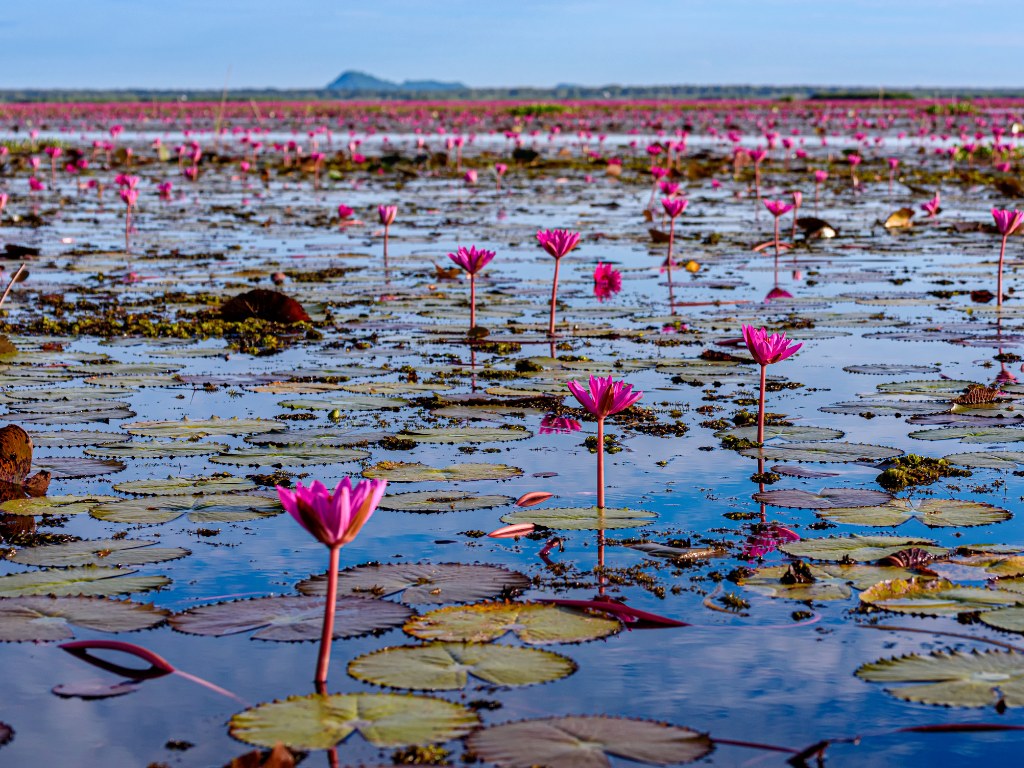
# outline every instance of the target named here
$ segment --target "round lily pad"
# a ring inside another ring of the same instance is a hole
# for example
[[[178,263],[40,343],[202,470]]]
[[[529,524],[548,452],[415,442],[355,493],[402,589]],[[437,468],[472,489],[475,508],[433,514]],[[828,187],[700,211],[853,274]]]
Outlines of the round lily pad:
[[[428,604],[466,602],[496,597],[504,592],[527,589],[532,583],[522,574],[495,565],[450,563],[433,564],[429,563],[416,564],[396,563],[359,565],[339,572],[338,593],[361,596],[388,597],[401,593],[403,604]],[[318,575],[299,583],[296,588],[302,595],[326,596],[326,575]]]
[[[710,753],[714,745],[708,736],[686,728],[659,722],[603,716],[564,716],[501,724],[474,732],[467,740],[467,748],[484,760],[504,768],[532,768],[539,765],[548,768],[611,768],[613,757],[637,763],[660,765],[677,765],[695,761]]]
[[[887,579],[908,578],[913,574],[901,568],[846,564],[804,564],[806,569],[795,570],[792,565],[765,566],[757,569],[749,576],[742,578],[738,583],[755,592],[775,598],[783,598],[805,602],[848,599],[855,589],[864,589]]]
[[[919,430],[909,433],[909,437],[916,439],[933,441],[944,440],[959,440],[964,443],[976,443],[983,444],[1017,442],[1024,441],[1024,429],[1009,427],[946,427],[937,429]]]
[[[164,622],[167,612],[152,605],[95,597],[13,597],[0,599],[0,642],[37,642],[63,640],[73,637],[73,626],[103,632],[128,632],[151,628]]]
[[[247,743],[270,748],[279,743],[297,750],[330,749],[356,732],[376,747],[394,747],[427,744],[448,741],[465,735],[479,724],[478,716],[464,707],[444,700],[418,695],[380,694],[346,694],[298,696],[256,706],[231,717],[229,732],[235,738]]]
[[[572,507],[568,508],[523,509],[501,516],[500,521],[509,525],[527,523],[559,530],[605,530],[637,527],[649,524],[653,519],[657,518],[657,514],[649,511],[624,508]]]
[[[950,615],[1015,605],[1024,601],[1024,595],[1002,590],[957,585],[946,579],[914,577],[908,579],[896,579],[879,583],[861,593],[860,598],[862,602],[884,610],[901,613],[935,616]]]
[[[557,643],[581,642],[606,637],[619,631],[622,624],[602,614],[583,612],[548,604],[534,603],[481,603],[468,606],[453,606],[437,609],[412,619],[403,627],[407,633],[421,639],[451,642],[490,642],[512,631],[523,642],[531,645]]]
[[[514,501],[512,497],[501,495],[482,495],[467,491],[421,491],[396,494],[385,496],[379,505],[381,509],[411,512],[444,512],[483,509],[507,505]]]
[[[160,479],[128,481],[114,485],[114,489],[123,493],[146,495],[178,495],[224,493],[254,490],[257,486],[248,478],[226,475],[209,477],[171,477]]]
[[[907,548],[917,548],[934,555],[943,555],[948,551],[929,540],[903,537],[862,536],[854,535],[849,537],[816,539],[805,539],[784,544],[779,547],[785,553],[795,557],[805,557],[818,560],[868,562],[879,560]]]
[[[1019,465],[1024,464],[1024,451],[988,451],[986,452],[977,452],[953,454],[944,457],[948,462],[961,466],[976,468],[988,468],[1006,470],[1013,470]]]
[[[931,414],[949,411],[950,407],[948,401],[939,400],[921,401],[902,401],[866,399],[862,401],[853,401],[841,402],[819,408],[821,412],[837,414],[857,415],[867,413],[878,415],[889,415],[904,416],[920,414]]]
[[[353,678],[377,685],[414,690],[458,690],[465,687],[470,676],[496,686],[522,686],[552,681],[566,677],[576,670],[576,663],[564,656],[544,650],[497,644],[463,643],[431,643],[426,645],[392,647],[361,656],[349,663],[348,672]]]
[[[295,410],[350,411],[365,411],[396,410],[409,404],[408,400],[401,398],[366,395],[368,396],[354,396],[336,397],[321,400],[305,399],[283,401],[278,404],[282,407]]]
[[[59,448],[114,444],[130,441],[130,436],[121,433],[89,430],[58,430],[46,432],[29,432],[35,448]]]
[[[70,515],[87,513],[100,504],[117,501],[118,497],[99,495],[94,496],[76,495],[64,495],[60,496],[48,496],[13,499],[0,504],[0,509],[3,513],[24,516],[59,515]]]
[[[409,429],[400,433],[400,437],[416,442],[433,443],[474,443],[512,441],[525,439],[531,437],[532,433],[524,429],[509,427],[441,427],[437,428],[427,428]]]
[[[764,430],[764,436],[766,440],[776,438],[789,441],[824,441],[841,438],[845,434],[840,430],[820,427],[795,425],[789,426],[765,425]],[[738,439],[757,440],[757,425],[736,427],[714,433],[716,438],[730,437]]]
[[[357,461],[370,457],[368,452],[344,447],[289,445],[287,446],[232,450],[210,458],[212,463],[240,466],[296,466],[321,465]]]
[[[220,636],[251,632],[254,639],[289,642],[319,640],[322,631],[325,602],[323,598],[302,596],[274,596],[202,605],[174,615],[170,619],[171,626],[182,632],[199,635]],[[337,599],[333,638],[350,638],[402,625],[413,613],[408,607],[393,602],[368,598],[342,596]]]
[[[148,591],[161,588],[169,584],[171,579],[160,575],[134,576],[135,569],[87,565],[67,568],[23,572],[0,577],[0,597],[10,597],[32,595],[71,596],[106,596]]]
[[[345,391],[359,394],[380,395],[394,395],[428,393],[444,391],[451,389],[449,385],[438,383],[433,384],[413,382],[364,382],[353,384],[348,384],[340,388]]]
[[[33,459],[33,471],[49,471],[53,479],[66,479],[101,476],[118,472],[124,470],[126,465],[118,460],[71,457],[38,457]]]
[[[1018,606],[980,613],[978,619],[986,625],[1009,632],[1024,633],[1024,607]],[[1020,600],[1024,603],[1024,594],[1019,594]]]
[[[799,462],[847,462],[866,461],[875,462],[903,455],[903,450],[876,445],[841,442],[794,442],[775,446],[765,446],[742,449],[739,454],[753,458],[762,458],[772,461]]]
[[[901,375],[925,373],[935,373],[939,371],[938,366],[924,365],[917,365],[893,363],[881,363],[877,364],[867,364],[844,366],[843,370],[852,373],[875,375]]]
[[[214,417],[203,420],[157,421],[142,421],[121,425],[130,435],[160,438],[182,438],[215,436],[232,436],[280,431],[286,430],[286,425],[274,419],[250,418],[244,419],[234,418],[224,419]]]
[[[942,706],[971,707],[987,707],[1001,701],[1007,707],[1024,707],[1024,654],[1008,651],[989,650],[983,652],[937,651],[925,656],[913,654],[862,665],[856,672],[856,676],[871,682],[920,684],[886,688],[887,692],[901,700]]]
[[[929,527],[968,527],[985,525],[1010,520],[1011,514],[1007,511],[986,503],[961,500],[925,498],[921,499],[893,499],[879,506],[848,508],[830,508],[820,513],[822,517],[838,523],[874,526],[897,526],[911,519],[917,519]]]
[[[227,450],[227,444],[196,442],[140,442],[137,441],[113,446],[103,446],[85,449],[84,453],[90,456],[105,458],[133,458],[138,459],[187,457],[208,455]]]
[[[384,461],[363,471],[364,478],[385,479],[390,482],[445,482],[487,480],[502,480],[522,476],[524,470],[503,464],[471,463],[452,464],[446,467],[437,468],[418,463],[394,462]]]
[[[91,517],[108,522],[140,524],[158,524],[171,521],[187,513],[192,523],[222,523],[245,521],[276,515],[283,510],[277,499],[264,496],[229,494],[212,494],[204,496],[163,496],[126,499],[100,505],[91,509]]]
[[[978,383],[972,381],[948,379],[940,379],[936,380],[917,380],[902,382],[891,382],[877,385],[876,389],[880,392],[892,394],[942,396],[959,394],[968,387]]]
[[[10,560],[24,565],[54,567],[94,565],[99,566],[130,566],[164,562],[189,556],[189,550],[177,547],[154,547],[158,542],[152,540],[107,539],[103,540],[84,540],[20,549]]]
[[[752,497],[756,501],[778,507],[812,509],[819,510],[854,507],[868,507],[888,502],[892,497],[886,493],[869,489],[843,488],[826,488],[816,493],[797,489],[780,489],[757,492]]]

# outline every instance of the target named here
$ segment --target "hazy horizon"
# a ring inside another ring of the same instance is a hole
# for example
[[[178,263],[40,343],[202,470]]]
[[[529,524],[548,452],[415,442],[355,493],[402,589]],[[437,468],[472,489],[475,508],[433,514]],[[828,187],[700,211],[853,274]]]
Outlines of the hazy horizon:
[[[477,88],[550,87],[563,83],[592,87],[615,85],[829,86],[859,88],[1021,88],[1016,66],[1024,32],[992,22],[1006,7],[989,0],[906,0],[897,8],[882,0],[859,0],[829,5],[816,0],[686,0],[677,3],[637,0],[624,12],[621,4],[606,0],[522,0],[514,6],[454,0],[430,5],[407,0],[383,0],[369,7],[312,0],[286,7],[268,0],[222,0],[216,4],[182,0],[173,11],[128,0],[95,0],[87,6],[71,0],[52,0],[45,15],[24,3],[8,8],[0,26],[0,43],[7,54],[0,89],[77,89],[218,90],[222,88],[321,89],[345,70],[357,70],[385,79],[458,81]]]

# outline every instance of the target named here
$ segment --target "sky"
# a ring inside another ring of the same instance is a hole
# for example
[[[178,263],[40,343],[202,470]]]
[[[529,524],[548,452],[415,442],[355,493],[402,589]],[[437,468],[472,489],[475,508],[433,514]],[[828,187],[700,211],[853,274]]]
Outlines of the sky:
[[[0,20],[0,88],[139,88],[198,89],[243,88],[320,88],[346,70],[360,70],[389,80],[438,79],[479,87],[500,86],[714,84],[962,87],[1024,87],[1020,66],[1024,35],[1012,2],[985,0],[368,0],[175,0],[47,0],[45,14],[34,3],[6,0]]]

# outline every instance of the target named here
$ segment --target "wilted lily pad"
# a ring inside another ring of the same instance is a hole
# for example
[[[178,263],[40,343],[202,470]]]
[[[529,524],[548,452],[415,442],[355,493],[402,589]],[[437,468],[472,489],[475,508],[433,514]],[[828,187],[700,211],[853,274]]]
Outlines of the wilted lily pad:
[[[637,527],[650,523],[658,514],[648,511],[622,508],[573,507],[567,508],[526,509],[506,514],[500,518],[501,522],[508,524],[531,523],[536,525],[559,530],[605,530]]]
[[[583,612],[542,603],[482,603],[468,606],[452,606],[438,609],[414,618],[405,625],[404,630],[409,634],[422,639],[450,642],[490,642],[512,631],[523,642],[531,645],[538,644],[581,642],[602,638],[618,632],[622,625],[602,614]]]
[[[805,557],[818,560],[834,561],[849,560],[857,562],[872,562],[886,557],[907,548],[917,548],[934,555],[946,554],[947,549],[935,545],[933,541],[923,539],[903,537],[861,536],[854,535],[849,537],[816,539],[805,539],[780,545],[780,550],[794,557]]]
[[[0,599],[0,642],[37,642],[63,640],[73,637],[72,627],[77,626],[92,630],[106,632],[128,632],[151,628],[164,622],[167,612],[152,605],[94,597],[13,597]]]
[[[420,491],[388,495],[380,502],[380,509],[413,512],[441,512],[483,509],[506,505],[515,500],[511,497],[500,495],[482,495],[466,491]]]
[[[503,464],[473,463],[452,464],[446,467],[435,468],[421,463],[389,462],[380,463],[363,471],[363,476],[368,478],[385,479],[390,482],[444,482],[486,480],[502,480],[522,476],[523,470]]]
[[[446,741],[463,736],[479,724],[477,715],[460,705],[439,699],[412,695],[359,693],[294,697],[253,707],[232,717],[229,730],[232,736],[244,742],[270,748],[278,743],[299,750],[329,749],[357,732],[373,745],[380,747],[394,747],[412,744],[419,745]]]
[[[118,497],[99,495],[95,496],[73,495],[48,496],[13,499],[0,504],[0,512],[16,515],[25,516],[58,515],[70,515],[87,513],[100,504],[117,501]]]
[[[774,446],[767,446],[748,448],[739,451],[742,455],[753,458],[762,458],[772,461],[801,462],[833,462],[880,461],[902,455],[903,450],[881,446],[866,444],[839,442],[795,442]]]
[[[820,513],[822,517],[840,523],[874,526],[897,526],[911,519],[918,519],[927,527],[965,527],[985,525],[1010,520],[1011,514],[1007,511],[986,503],[961,500],[925,498],[921,499],[893,499],[879,506],[848,508],[830,508]]]
[[[887,611],[920,615],[952,615],[1013,605],[1024,602],[1024,595],[1001,590],[957,585],[946,579],[913,577],[909,579],[896,579],[879,583],[861,593],[860,598],[862,602]]]
[[[751,590],[775,598],[784,598],[801,601],[825,601],[847,599],[852,595],[854,589],[864,589],[886,579],[908,578],[913,574],[901,568],[860,565],[826,564],[803,564],[804,568],[795,571],[792,565],[765,566],[757,569],[750,576],[742,578],[738,583]]]
[[[523,575],[494,565],[450,563],[433,564],[429,563],[415,564],[396,563],[360,565],[339,572],[338,593],[362,596],[387,597],[402,593],[402,602],[409,604],[454,603],[493,598],[504,592],[529,588],[531,581]],[[326,596],[326,576],[319,575],[298,583],[297,590],[303,595]]]
[[[148,591],[161,588],[169,584],[171,579],[160,575],[134,576],[135,570],[115,567],[85,565],[77,567],[24,572],[0,577],[0,597],[9,597],[33,595],[68,596],[106,596]]]
[[[292,642],[319,639],[323,624],[325,599],[305,596],[274,596],[210,604],[193,608],[172,616],[169,621],[175,629],[189,634],[219,636],[253,632],[252,639]],[[364,598],[342,596],[337,599],[333,638],[350,638],[402,625],[413,613],[409,608],[394,602]]]
[[[163,496],[126,499],[100,505],[90,510],[91,517],[108,522],[143,524],[157,524],[171,521],[187,513],[193,523],[235,522],[252,520],[275,515],[283,511],[277,499],[263,496],[226,494],[212,494],[205,496]]]
[[[248,478],[226,475],[209,477],[170,477],[162,479],[128,481],[114,485],[114,489],[123,493],[146,495],[179,495],[225,493],[254,490],[257,486]],[[110,501],[116,500],[110,497]]]
[[[286,426],[281,422],[273,419],[251,418],[244,419],[234,418],[224,419],[214,417],[203,420],[159,421],[146,421],[129,423],[122,426],[128,433],[137,436],[164,438],[178,438],[203,437],[212,435],[221,436],[231,436],[264,433],[284,430]]]
[[[855,673],[866,681],[889,683],[918,683],[922,684],[885,689],[888,693],[902,700],[944,706],[971,707],[986,707],[1001,701],[1007,707],[1024,707],[1024,655],[1010,651],[989,650],[984,652],[934,652],[926,656],[913,654],[863,665]]]
[[[502,768],[531,768],[538,765],[547,768],[611,768],[611,757],[638,763],[658,765],[672,765],[688,763],[703,757],[713,750],[713,742],[708,736],[686,728],[659,722],[603,716],[565,716],[501,724],[477,731],[467,739],[467,747],[486,762],[494,763]]]
[[[356,679],[383,686],[416,690],[457,690],[465,687],[470,676],[496,686],[522,686],[552,681],[568,676],[576,670],[576,664],[567,657],[545,650],[498,644],[460,643],[431,643],[424,645],[386,648],[354,659],[348,666],[348,673]]]
[[[20,564],[35,566],[60,567],[94,565],[99,566],[130,566],[164,562],[184,557],[190,554],[188,550],[177,547],[153,547],[159,542],[151,540],[106,539],[74,541],[58,544],[38,546],[20,550],[10,559]]]

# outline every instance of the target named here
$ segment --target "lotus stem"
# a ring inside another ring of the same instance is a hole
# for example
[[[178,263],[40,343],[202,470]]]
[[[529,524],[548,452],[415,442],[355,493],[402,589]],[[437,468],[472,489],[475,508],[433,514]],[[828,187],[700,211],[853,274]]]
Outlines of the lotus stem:
[[[559,273],[560,259],[555,259],[555,270],[551,298],[548,336],[555,337],[556,307],[556,301]]]
[[[997,306],[1001,307],[1003,299],[1003,291],[1002,287],[1003,277],[1003,269],[1005,252],[1009,234],[1004,234],[1002,238],[1000,252],[997,275]]]
[[[470,276],[470,304],[471,308],[470,323],[470,330],[472,331],[476,326],[475,293],[475,274],[471,273]]]
[[[767,365],[760,365],[760,385],[758,409],[758,418],[757,439],[758,445],[763,445],[764,441],[765,405],[766,377]]]
[[[329,548],[330,554],[329,559],[328,580],[326,601],[319,654],[315,681],[317,685],[325,685],[327,680],[336,609],[338,575],[341,546],[333,546]]]
[[[597,507],[603,509],[605,505],[604,476],[604,419],[599,417],[597,427]]]

